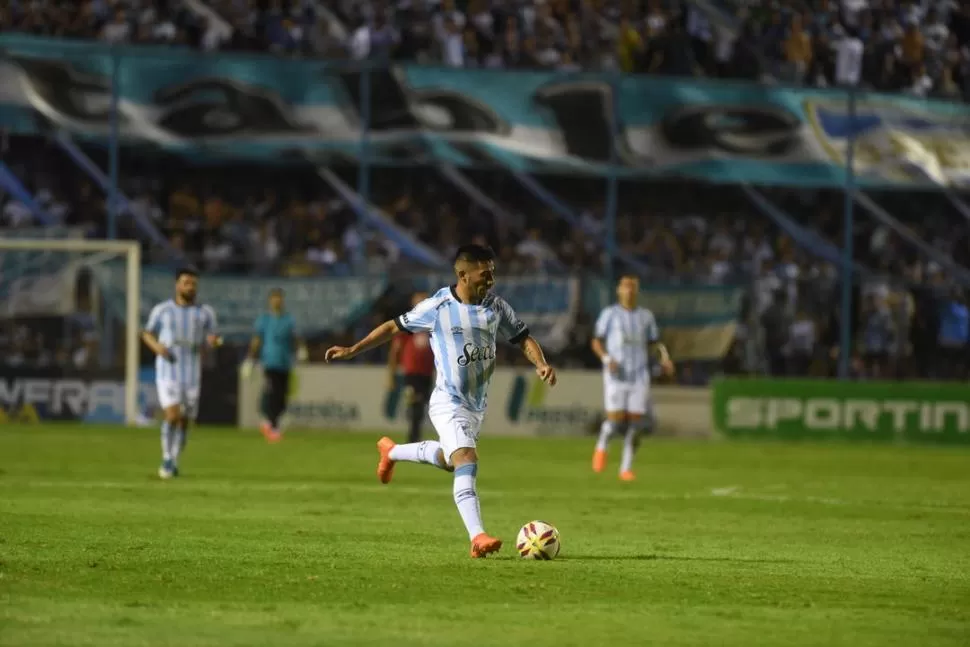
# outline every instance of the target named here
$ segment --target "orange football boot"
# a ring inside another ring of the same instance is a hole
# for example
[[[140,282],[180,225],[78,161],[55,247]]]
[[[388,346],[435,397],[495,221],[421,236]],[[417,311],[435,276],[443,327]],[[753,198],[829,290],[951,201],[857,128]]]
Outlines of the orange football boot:
[[[472,540],[471,545],[470,554],[472,558],[484,558],[489,554],[498,552],[502,545],[502,540],[492,537],[483,532],[479,534]]]
[[[276,443],[280,441],[282,437],[281,433],[272,427],[269,421],[263,420],[260,425],[260,432],[268,443]]]
[[[628,470],[620,473],[619,478],[624,481],[631,482],[637,479],[634,472]]]
[[[380,458],[377,470],[377,475],[382,483],[387,484],[391,481],[395,462],[390,457],[390,451],[397,445],[394,441],[388,437],[383,437],[377,442],[377,447],[380,454]]]
[[[592,464],[592,468],[595,473],[599,473],[603,471],[606,465],[607,459],[607,452],[604,450],[595,450],[593,455]]]

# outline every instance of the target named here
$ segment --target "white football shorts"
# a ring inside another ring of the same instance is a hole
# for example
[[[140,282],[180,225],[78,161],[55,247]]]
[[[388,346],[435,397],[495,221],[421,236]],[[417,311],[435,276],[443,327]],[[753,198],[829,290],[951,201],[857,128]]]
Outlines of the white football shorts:
[[[484,412],[476,412],[452,401],[450,396],[437,390],[432,393],[429,403],[429,417],[438,435],[444,457],[447,463],[451,466],[451,456],[457,449],[466,448],[475,449],[484,418]]]
[[[648,410],[650,391],[650,383],[645,381],[631,382],[618,381],[608,377],[604,378],[604,407],[607,414],[624,412],[633,415],[645,415]]]
[[[200,386],[188,386],[175,381],[165,380],[156,381],[159,405],[164,410],[174,405],[178,405],[184,416],[194,421],[198,414],[200,391]]]

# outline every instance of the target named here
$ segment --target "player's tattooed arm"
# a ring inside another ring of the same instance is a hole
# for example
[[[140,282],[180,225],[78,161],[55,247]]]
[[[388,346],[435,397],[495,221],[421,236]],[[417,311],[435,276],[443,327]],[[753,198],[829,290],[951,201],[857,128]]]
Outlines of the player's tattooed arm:
[[[529,336],[521,342],[520,347],[527,359],[535,366],[539,366],[547,363],[540,345],[538,343],[532,336]]]
[[[526,357],[536,368],[536,372],[543,381],[551,385],[555,385],[557,381],[556,370],[549,365],[537,340],[530,335],[520,343],[520,347]]]
[[[361,340],[351,347],[333,346],[326,351],[325,358],[327,362],[334,360],[345,360],[353,358],[357,355],[384,344],[390,341],[399,331],[398,324],[393,320],[388,320],[373,330]]]

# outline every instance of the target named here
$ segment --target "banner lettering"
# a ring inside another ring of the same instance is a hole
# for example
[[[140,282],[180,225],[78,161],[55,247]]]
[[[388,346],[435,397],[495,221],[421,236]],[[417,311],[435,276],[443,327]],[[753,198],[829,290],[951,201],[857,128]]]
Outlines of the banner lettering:
[[[434,162],[469,167],[500,167],[535,173],[616,174],[623,178],[674,174],[711,181],[842,188],[848,140],[858,141],[857,182],[862,189],[970,184],[970,107],[962,104],[857,91],[855,120],[850,118],[848,94],[845,90],[788,88],[693,79],[686,81],[646,76],[615,76],[496,70],[461,70],[410,65],[363,67],[346,63],[225,55],[214,57],[172,48],[118,48],[9,34],[0,37],[5,56],[0,62],[0,121],[14,133],[40,133],[43,120],[79,138],[106,144],[110,133],[113,57],[120,57],[118,133],[128,143],[146,143],[199,160],[239,159],[272,163],[354,163],[361,152],[361,127],[368,115],[367,160],[374,165],[419,165]],[[372,103],[366,111],[361,103],[366,95]]]
[[[918,443],[970,444],[970,391],[965,384],[914,382],[851,382],[793,379],[753,379],[719,379],[713,385],[713,419],[717,430],[731,437],[767,437],[796,440],[843,439],[888,442],[900,439]]]

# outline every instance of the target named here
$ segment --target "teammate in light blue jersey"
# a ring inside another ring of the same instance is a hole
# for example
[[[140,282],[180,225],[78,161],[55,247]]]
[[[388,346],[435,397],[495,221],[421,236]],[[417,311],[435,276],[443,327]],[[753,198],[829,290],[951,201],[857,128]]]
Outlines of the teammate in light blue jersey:
[[[600,472],[605,468],[608,442],[613,434],[623,432],[625,439],[620,469],[620,478],[627,481],[635,480],[632,464],[643,428],[652,424],[653,416],[650,394],[650,355],[655,352],[666,375],[674,371],[667,350],[661,342],[656,319],[650,310],[636,306],[640,288],[638,276],[626,275],[620,278],[617,288],[618,303],[609,306],[600,313],[596,323],[591,348],[604,365],[604,395],[606,416],[593,456],[593,471]]]
[[[471,557],[480,558],[500,550],[502,541],[486,534],[483,526],[476,486],[478,460],[476,446],[487,403],[487,389],[495,368],[496,342],[499,336],[520,347],[542,380],[551,385],[556,383],[556,371],[547,363],[540,346],[507,302],[488,291],[493,287],[495,270],[494,255],[489,248],[469,244],[458,249],[454,264],[457,283],[420,302],[408,312],[379,326],[352,347],[332,347],[326,351],[326,361],[348,359],[389,341],[400,332],[430,334],[437,375],[435,388],[430,399],[429,416],[440,440],[397,445],[387,436],[378,441],[380,456],[377,473],[382,483],[390,482],[396,461],[426,463],[454,473],[453,497],[471,541]]]
[[[152,309],[141,340],[156,354],[156,382],[160,407],[164,410],[161,437],[163,461],[158,474],[164,480],[178,475],[178,460],[185,446],[188,425],[197,416],[201,384],[203,352],[205,345],[218,346],[222,341],[215,333],[217,322],[212,307],[197,304],[198,274],[192,269],[180,269],[176,274],[175,297],[157,305]]]

